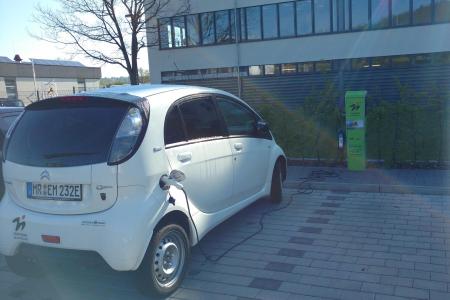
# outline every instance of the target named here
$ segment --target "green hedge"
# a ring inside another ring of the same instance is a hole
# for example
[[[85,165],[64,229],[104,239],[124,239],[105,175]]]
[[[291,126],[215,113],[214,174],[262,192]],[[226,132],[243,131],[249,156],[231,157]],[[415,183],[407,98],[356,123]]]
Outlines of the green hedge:
[[[397,101],[390,102],[368,95],[367,104],[367,129],[366,133],[368,158],[383,162],[385,166],[390,167],[409,165],[414,166],[441,165],[445,162],[450,161],[450,154],[448,150],[449,122],[449,93],[444,94],[437,87],[432,87],[427,91],[418,93],[405,86],[398,85],[400,97]],[[313,91],[300,108],[292,111],[276,99],[263,99],[262,103],[256,106],[259,111],[268,122],[277,141],[283,148],[289,157],[333,161],[341,161],[345,158],[337,148],[337,130],[345,128],[345,115],[339,108],[335,100],[339,98],[339,92],[332,84],[328,84],[323,90]]]

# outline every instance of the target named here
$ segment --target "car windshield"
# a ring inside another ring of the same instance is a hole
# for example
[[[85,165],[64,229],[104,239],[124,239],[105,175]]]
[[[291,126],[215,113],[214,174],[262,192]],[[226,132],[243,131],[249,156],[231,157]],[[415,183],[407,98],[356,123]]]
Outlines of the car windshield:
[[[62,167],[86,165],[106,162],[114,135],[129,105],[123,102],[104,100],[87,99],[77,103],[51,101],[49,104],[33,106],[26,110],[14,131],[9,142],[6,160],[22,165],[43,167]]]

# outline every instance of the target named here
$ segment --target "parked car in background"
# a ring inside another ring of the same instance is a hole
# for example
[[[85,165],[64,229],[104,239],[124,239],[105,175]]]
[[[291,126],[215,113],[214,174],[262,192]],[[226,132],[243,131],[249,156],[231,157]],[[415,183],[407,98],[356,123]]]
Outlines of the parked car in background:
[[[0,107],[24,107],[24,103],[21,100],[17,99],[0,99]]]
[[[282,200],[282,183],[286,176],[286,158],[283,151],[276,143],[267,125],[258,114],[243,101],[228,93],[219,90],[196,87],[161,85],[141,85],[100,90],[96,92],[39,101],[28,106],[5,143],[4,168],[6,192],[0,203],[0,253],[4,254],[9,267],[18,274],[25,274],[32,264],[23,257],[21,250],[28,245],[98,252],[113,269],[123,271],[138,270],[141,286],[160,296],[169,295],[179,286],[186,272],[191,248],[214,227],[260,198],[268,197],[276,203]]]

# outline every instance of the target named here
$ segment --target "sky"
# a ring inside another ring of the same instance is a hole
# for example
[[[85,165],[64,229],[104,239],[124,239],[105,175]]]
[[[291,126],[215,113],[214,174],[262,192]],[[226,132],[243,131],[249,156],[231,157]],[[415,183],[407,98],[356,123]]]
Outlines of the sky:
[[[5,56],[13,60],[14,54],[19,54],[24,61],[29,61],[30,58],[43,59],[52,59],[75,60],[79,61],[87,66],[94,66],[102,68],[102,77],[110,77],[127,76],[127,72],[121,66],[106,65],[81,56],[72,57],[70,49],[66,49],[58,45],[41,41],[29,35],[29,31],[37,34],[41,33],[38,25],[32,22],[32,16],[35,10],[35,6],[39,3],[44,6],[55,6],[55,0],[0,0],[0,28],[3,28],[0,32],[0,56]],[[140,67],[148,70],[148,62],[147,51],[144,49],[140,51],[139,60]]]

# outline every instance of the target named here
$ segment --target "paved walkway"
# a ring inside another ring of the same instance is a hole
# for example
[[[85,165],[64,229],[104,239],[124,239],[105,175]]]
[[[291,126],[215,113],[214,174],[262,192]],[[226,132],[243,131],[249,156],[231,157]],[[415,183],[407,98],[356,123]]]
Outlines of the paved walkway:
[[[295,187],[299,181],[311,175],[320,175],[309,182],[316,189],[347,190],[352,191],[379,192],[406,193],[433,194],[450,194],[450,170],[434,170],[412,169],[370,169],[360,172],[350,171],[344,168],[289,166],[288,173],[288,187]],[[334,176],[326,176],[327,172]]]
[[[316,191],[308,195],[296,195],[289,207],[265,216],[263,231],[236,248],[217,263],[209,262],[195,249],[189,274],[180,289],[172,295],[172,299],[339,299],[401,300],[412,299],[450,300],[450,196],[426,195]],[[146,299],[135,289],[133,273],[121,273],[110,270],[102,261],[91,256],[73,258],[47,266],[52,271],[47,279],[32,280],[20,278],[12,274],[0,257],[0,296],[2,300],[21,299],[43,300],[64,299]],[[260,200],[211,232],[202,243],[205,252],[211,255],[218,255],[231,246],[256,231],[261,213],[275,207],[264,200]],[[286,198],[295,191],[287,190]]]

